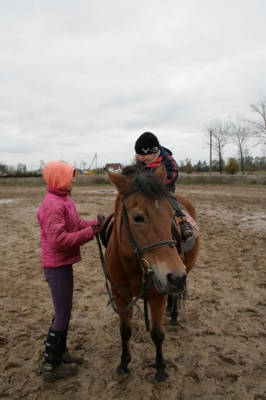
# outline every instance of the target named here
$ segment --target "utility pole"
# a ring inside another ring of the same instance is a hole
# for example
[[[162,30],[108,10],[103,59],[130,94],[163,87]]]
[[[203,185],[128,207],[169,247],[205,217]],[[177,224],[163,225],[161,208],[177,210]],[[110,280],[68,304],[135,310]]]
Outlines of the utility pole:
[[[212,130],[210,130],[210,177],[212,174]]]
[[[89,170],[90,170],[94,161],[95,161],[95,169],[97,169],[97,154],[96,152],[88,169]]]

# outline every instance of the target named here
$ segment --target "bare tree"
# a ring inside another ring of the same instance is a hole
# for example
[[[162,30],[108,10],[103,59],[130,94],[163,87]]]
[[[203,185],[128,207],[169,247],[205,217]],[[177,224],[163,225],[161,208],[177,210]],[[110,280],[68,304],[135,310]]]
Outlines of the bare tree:
[[[248,121],[247,121],[243,118],[238,116],[234,120],[230,120],[229,125],[229,131],[230,137],[233,143],[237,146],[239,158],[240,158],[240,168],[243,175],[244,173],[244,165],[245,155],[247,151],[248,147],[248,142],[250,138],[251,138],[253,134]]]
[[[249,120],[250,125],[251,124],[254,136],[258,139],[258,144],[261,144],[266,150],[266,99],[262,100],[258,100],[260,101],[257,103],[251,104],[251,108],[257,115],[259,119],[257,120]]]
[[[211,145],[213,150],[217,155],[219,160],[219,168],[220,174],[222,174],[223,164],[223,153],[225,146],[229,143],[230,139],[229,132],[229,125],[227,121],[223,121],[216,119],[210,125],[207,129],[208,131],[208,144],[211,148]]]
[[[25,173],[27,170],[27,168],[25,164],[19,163],[17,165],[17,171],[21,173]]]

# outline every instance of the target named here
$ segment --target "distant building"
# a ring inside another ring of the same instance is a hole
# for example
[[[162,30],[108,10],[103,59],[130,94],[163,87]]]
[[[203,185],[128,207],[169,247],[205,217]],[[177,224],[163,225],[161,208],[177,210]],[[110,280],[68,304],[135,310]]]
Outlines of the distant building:
[[[108,163],[105,165],[105,169],[108,170],[112,171],[113,172],[121,173],[122,171],[122,167],[120,163]]]

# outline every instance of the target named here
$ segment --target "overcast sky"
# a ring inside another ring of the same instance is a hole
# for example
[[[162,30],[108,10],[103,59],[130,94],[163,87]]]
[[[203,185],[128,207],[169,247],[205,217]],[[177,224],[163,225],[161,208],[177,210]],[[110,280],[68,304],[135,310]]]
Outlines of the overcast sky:
[[[146,130],[155,133],[163,146],[171,148],[178,163],[188,158],[194,163],[209,159],[209,149],[204,145],[206,128],[214,119],[224,119],[237,115],[251,115],[250,104],[266,97],[266,0],[48,0],[0,0],[0,162],[10,165],[26,164],[29,170],[38,168],[42,159],[45,163],[61,159],[79,167],[83,160],[88,168],[97,154],[97,167],[113,162],[128,163],[134,156],[134,144],[139,135]],[[237,156],[236,149],[232,147],[226,150],[226,157]],[[260,148],[251,148],[251,155],[261,157]]]

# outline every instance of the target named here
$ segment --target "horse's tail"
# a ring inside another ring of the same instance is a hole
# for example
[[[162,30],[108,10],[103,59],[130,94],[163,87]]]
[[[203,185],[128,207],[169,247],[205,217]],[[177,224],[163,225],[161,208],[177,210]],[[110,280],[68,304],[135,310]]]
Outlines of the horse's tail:
[[[179,203],[184,206],[188,213],[194,220],[195,222],[197,219],[196,210],[192,202],[185,197],[179,194],[175,194],[175,196]]]

